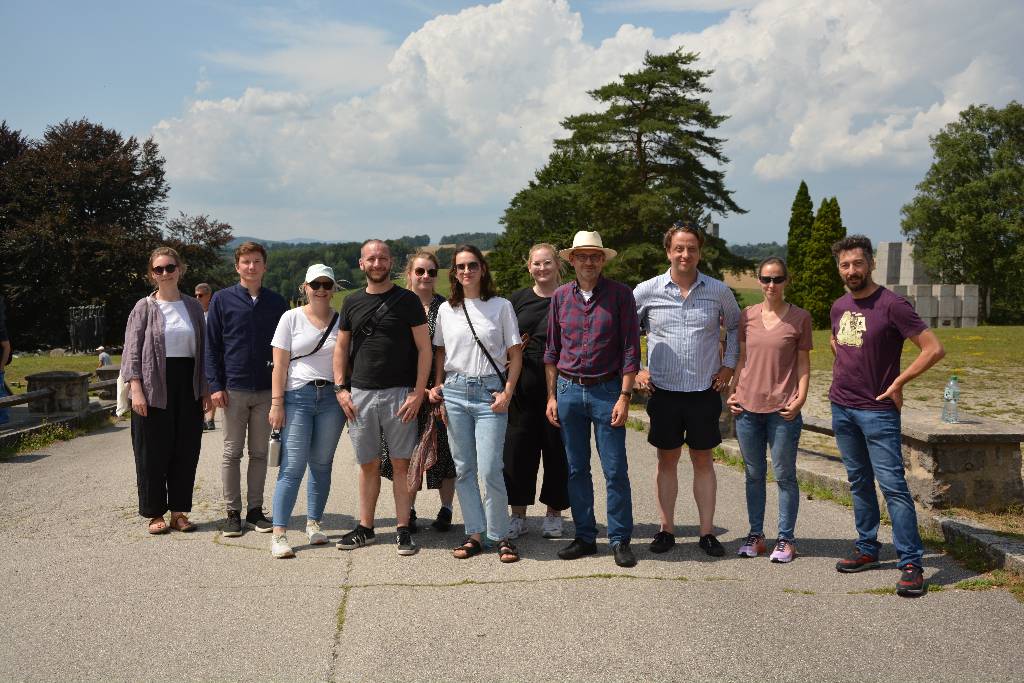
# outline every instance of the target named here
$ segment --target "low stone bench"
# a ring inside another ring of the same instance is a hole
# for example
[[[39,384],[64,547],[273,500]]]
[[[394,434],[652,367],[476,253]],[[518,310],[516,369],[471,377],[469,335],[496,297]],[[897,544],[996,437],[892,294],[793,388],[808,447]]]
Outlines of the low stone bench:
[[[901,414],[902,450],[908,484],[915,499],[926,508],[938,509],[961,507],[978,510],[1000,511],[1013,504],[1024,503],[1021,444],[1024,439],[1024,425],[1007,424],[987,418],[960,413],[960,422],[953,424],[942,422],[936,411],[925,411],[905,408]],[[833,435],[831,420],[804,415],[804,430]]]
[[[51,413],[58,412],[81,413],[89,408],[88,386],[91,373],[71,371],[51,371],[27,375],[28,393],[49,389],[50,393],[29,401],[29,411],[37,413]]]
[[[116,380],[120,372],[120,365],[105,365],[96,369],[95,372],[99,381]],[[98,393],[101,399],[112,400],[116,399],[116,388],[105,388]]]

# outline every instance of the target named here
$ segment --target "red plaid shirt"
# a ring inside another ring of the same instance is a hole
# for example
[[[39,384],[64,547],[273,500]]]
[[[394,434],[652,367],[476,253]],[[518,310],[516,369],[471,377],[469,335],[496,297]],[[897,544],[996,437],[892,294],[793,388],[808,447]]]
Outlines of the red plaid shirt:
[[[614,373],[619,374],[634,373],[639,370],[639,324],[633,292],[627,285],[600,276],[590,301],[586,301],[576,281],[562,285],[553,295],[549,315],[544,363],[555,366],[561,371],[571,375],[593,377]]]

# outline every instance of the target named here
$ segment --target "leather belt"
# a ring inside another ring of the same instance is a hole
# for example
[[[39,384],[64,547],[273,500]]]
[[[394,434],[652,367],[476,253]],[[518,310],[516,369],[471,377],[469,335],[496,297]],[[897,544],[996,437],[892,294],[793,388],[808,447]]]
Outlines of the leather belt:
[[[604,383],[620,377],[618,373],[613,372],[598,376],[591,377],[583,376],[575,376],[559,371],[558,375],[574,384],[585,386],[591,386]]]
[[[312,385],[318,388],[321,388],[329,385],[333,385],[332,381],[321,379],[317,379],[309,382],[308,381],[308,385]]]

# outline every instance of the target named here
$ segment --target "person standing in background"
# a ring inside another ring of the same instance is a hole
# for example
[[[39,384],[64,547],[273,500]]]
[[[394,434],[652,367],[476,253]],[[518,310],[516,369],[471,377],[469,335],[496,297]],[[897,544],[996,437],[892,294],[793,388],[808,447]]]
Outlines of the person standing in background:
[[[112,364],[112,360],[110,354],[106,351],[105,347],[101,345],[94,350],[98,353],[98,367],[111,366]]]

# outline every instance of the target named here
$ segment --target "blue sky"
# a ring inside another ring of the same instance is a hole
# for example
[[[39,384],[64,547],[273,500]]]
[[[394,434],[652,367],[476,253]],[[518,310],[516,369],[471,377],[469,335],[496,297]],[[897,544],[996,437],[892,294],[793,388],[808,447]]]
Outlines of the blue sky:
[[[825,196],[838,196],[847,228],[880,239],[899,239],[899,207],[910,199],[930,160],[928,138],[970,103],[1003,104],[1020,96],[1024,69],[1015,33],[1024,23],[1024,5],[1007,2],[919,2],[764,0],[509,0],[488,4],[440,1],[243,3],[190,1],[170,3],[50,2],[0,3],[0,87],[5,94],[0,118],[34,138],[56,121],[84,117],[132,135],[155,138],[167,160],[171,212],[206,213],[233,224],[236,233],[275,239],[294,237],[357,240],[372,236],[494,230],[509,199],[545,161],[562,117],[593,108],[584,92],[638,66],[645,50],[667,51],[680,46],[702,53],[701,67],[713,69],[711,105],[731,117],[720,132],[728,139],[727,182],[748,214],[720,219],[723,237],[734,243],[784,239],[789,207],[799,181],[806,178],[816,204]]]

